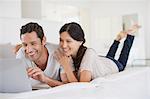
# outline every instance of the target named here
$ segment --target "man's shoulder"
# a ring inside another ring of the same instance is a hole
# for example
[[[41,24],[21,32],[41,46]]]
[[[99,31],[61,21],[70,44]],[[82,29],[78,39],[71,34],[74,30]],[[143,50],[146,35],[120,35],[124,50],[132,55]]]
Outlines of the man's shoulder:
[[[58,44],[51,43],[47,42],[46,44],[46,48],[47,48],[49,52],[52,52],[58,48]]]
[[[58,44],[47,42],[46,41],[46,46],[58,46]]]
[[[47,42],[46,45],[46,47],[51,48],[58,48],[58,44],[51,43]]]

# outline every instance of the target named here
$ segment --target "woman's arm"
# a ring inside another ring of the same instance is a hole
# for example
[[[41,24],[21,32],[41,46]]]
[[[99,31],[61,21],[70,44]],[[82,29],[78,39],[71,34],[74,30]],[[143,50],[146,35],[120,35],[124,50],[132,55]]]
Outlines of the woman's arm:
[[[61,73],[60,76],[62,82],[66,84],[67,83],[69,83],[69,81],[66,73]],[[73,70],[74,75],[77,76],[75,72]]]
[[[61,73],[60,76],[62,82],[66,84],[67,83],[69,82],[67,77],[66,73]]]
[[[63,83],[69,83],[69,81],[66,73],[61,73],[60,76]],[[75,76],[77,75],[75,74],[77,73],[73,72]]]
[[[72,68],[73,63],[72,65],[72,58],[65,55],[58,50],[56,50],[55,53],[55,57],[56,59],[60,64],[63,68],[65,72],[66,73],[61,76],[63,76],[62,79],[63,77],[66,83],[66,80],[68,80],[68,82],[78,82],[78,79],[76,78],[76,74],[75,76],[73,69]]]
[[[65,72],[66,72],[66,76],[68,80],[68,82],[78,82],[78,80],[75,74],[72,70],[72,68],[68,67],[70,68],[64,68]]]
[[[83,82],[90,82],[92,79],[91,72],[87,70],[84,70],[80,72],[80,80],[78,81]]]

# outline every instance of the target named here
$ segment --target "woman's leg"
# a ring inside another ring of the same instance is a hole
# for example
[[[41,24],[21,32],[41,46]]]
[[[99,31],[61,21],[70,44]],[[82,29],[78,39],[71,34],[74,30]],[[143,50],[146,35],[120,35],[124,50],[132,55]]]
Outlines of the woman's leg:
[[[141,29],[141,26],[137,24],[134,25],[126,31],[127,35],[127,37],[125,41],[124,40],[124,44],[120,55],[118,61],[124,66],[123,71],[126,66],[128,59],[129,54],[134,40],[134,35],[137,31],[140,27]]]
[[[127,37],[125,41],[124,42],[123,49],[122,47],[121,53],[118,60],[124,67],[123,70],[125,68],[127,63],[129,54],[134,40],[134,36],[132,35],[127,35]]]
[[[118,46],[120,42],[115,40],[114,41],[109,50],[106,56],[107,57],[109,57],[114,58],[117,50],[118,48]]]
[[[128,59],[129,54],[134,40],[134,33],[138,32],[136,31],[142,26],[140,26],[137,24],[133,25],[130,29],[129,27],[129,30],[122,32],[120,32],[117,36],[117,37],[114,42],[110,48],[110,49],[107,55],[105,56],[113,60],[116,60],[114,59],[115,55],[115,54],[117,50],[119,43],[122,38],[126,37],[126,40],[124,42],[123,49],[122,47],[121,53],[119,57],[118,62],[119,63],[121,67],[120,66],[119,71],[125,70],[124,69],[126,66]]]
[[[116,38],[110,48],[106,56],[107,57],[114,58],[117,50],[118,48],[118,46],[120,42],[120,40],[124,38],[124,36],[125,38],[127,34],[125,32],[121,31],[120,34],[119,32]]]

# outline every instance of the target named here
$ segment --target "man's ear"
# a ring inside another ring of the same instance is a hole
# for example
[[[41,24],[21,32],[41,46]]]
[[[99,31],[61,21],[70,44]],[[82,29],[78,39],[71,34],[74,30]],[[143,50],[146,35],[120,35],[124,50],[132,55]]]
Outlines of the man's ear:
[[[46,37],[44,36],[42,40],[42,45],[46,45]]]

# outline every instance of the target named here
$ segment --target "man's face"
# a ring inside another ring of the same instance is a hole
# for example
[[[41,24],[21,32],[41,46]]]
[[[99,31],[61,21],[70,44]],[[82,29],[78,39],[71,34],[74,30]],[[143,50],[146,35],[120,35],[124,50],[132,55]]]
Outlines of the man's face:
[[[39,39],[36,33],[37,32],[32,31],[34,32],[28,33],[24,33],[26,34],[21,35],[21,39],[24,50],[26,55],[30,60],[34,61],[38,61],[40,59],[44,49],[44,43],[43,45],[40,39],[40,37]]]

